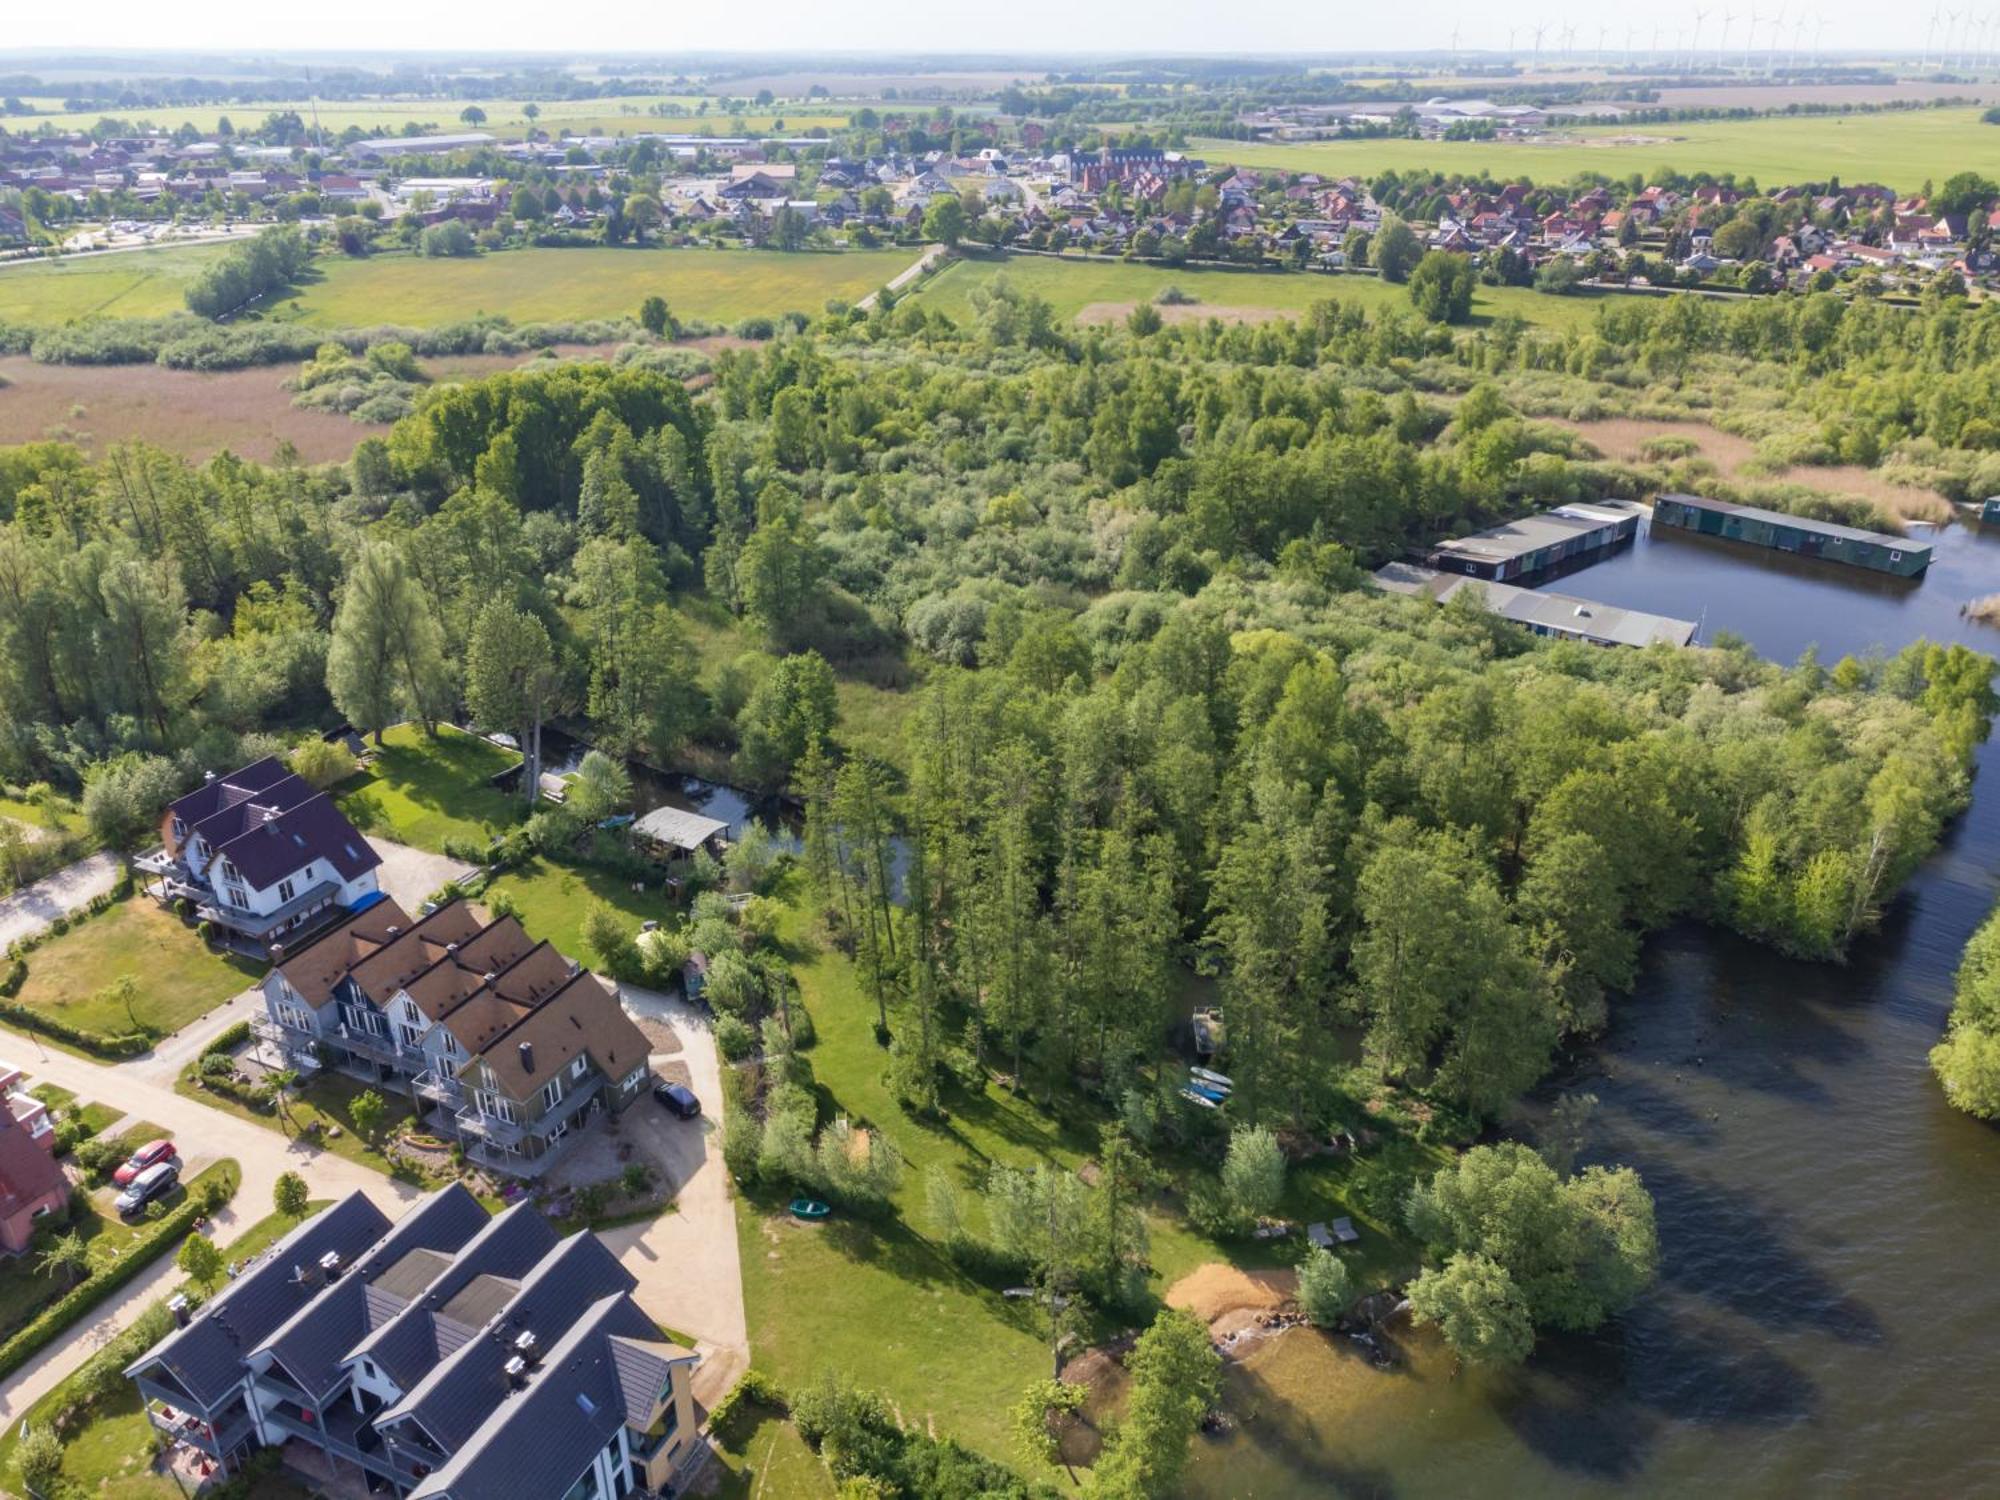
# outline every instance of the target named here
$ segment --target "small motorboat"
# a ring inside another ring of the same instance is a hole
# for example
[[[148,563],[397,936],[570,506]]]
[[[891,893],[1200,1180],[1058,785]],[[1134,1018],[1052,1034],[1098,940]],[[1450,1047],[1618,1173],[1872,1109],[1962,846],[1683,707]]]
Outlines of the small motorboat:
[[[792,1199],[788,1206],[788,1211],[796,1218],[808,1221],[818,1221],[827,1219],[832,1211],[830,1205],[823,1201],[806,1197]]]
[[[1203,1067],[1195,1066],[1189,1069],[1190,1077],[1211,1088],[1226,1093],[1233,1091],[1233,1081],[1227,1076]]]

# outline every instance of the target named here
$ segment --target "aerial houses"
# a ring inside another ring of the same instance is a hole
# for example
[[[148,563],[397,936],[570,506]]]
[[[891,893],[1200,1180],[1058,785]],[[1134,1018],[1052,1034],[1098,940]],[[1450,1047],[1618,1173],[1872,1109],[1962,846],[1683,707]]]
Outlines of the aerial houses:
[[[1434,569],[1495,582],[1514,581],[1589,564],[1634,538],[1642,508],[1622,500],[1604,500],[1569,505],[1436,544],[1425,560]]]
[[[1683,494],[1661,494],[1654,504],[1653,525],[1733,540],[1802,556],[1840,563],[1907,578],[1921,577],[1931,562],[1932,548],[1929,543],[1784,513]]]

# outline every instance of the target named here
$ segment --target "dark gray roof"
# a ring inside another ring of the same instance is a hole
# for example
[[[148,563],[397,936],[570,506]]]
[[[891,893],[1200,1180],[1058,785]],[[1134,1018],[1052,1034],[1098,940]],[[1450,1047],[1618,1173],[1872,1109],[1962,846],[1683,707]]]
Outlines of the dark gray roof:
[[[468,1283],[482,1273],[522,1277],[557,1244],[557,1235],[526,1199],[492,1218],[454,1257],[451,1264],[407,1308],[357,1342],[347,1359],[370,1358],[401,1390],[408,1391],[463,1341],[454,1334],[446,1334],[451,1341],[443,1347],[434,1315]]]
[[[672,1344],[657,1335],[638,1337],[619,1334],[609,1336],[609,1350],[624,1401],[626,1424],[640,1431],[647,1429],[675,1364],[697,1361],[696,1352]]]
[[[261,1259],[205,1305],[186,1328],[175,1331],[126,1368],[128,1377],[155,1365],[169,1372],[195,1402],[212,1407],[241,1381],[245,1356],[317,1295],[324,1284],[318,1272],[319,1259],[331,1250],[350,1260],[380,1238],[390,1221],[359,1189],[287,1234]]]
[[[217,777],[170,803],[167,810],[191,830],[224,809],[267,790],[293,774],[279,758],[267,756],[225,776]]]
[[[254,888],[265,888],[316,859],[326,860],[347,881],[379,866],[382,859],[323,792],[247,829],[216,847]]]
[[[620,1382],[615,1338],[644,1341],[658,1332],[628,1295],[612,1293],[588,1305],[516,1391],[504,1384],[450,1460],[414,1489],[410,1500],[483,1500],[498,1495],[560,1496],[572,1485],[627,1420],[628,1401]]]
[[[376,1324],[375,1314],[389,1312],[390,1289],[371,1285],[404,1262],[413,1250],[454,1251],[472,1239],[488,1222],[488,1215],[471,1192],[454,1182],[420,1200],[371,1245],[350,1259],[332,1286],[295,1312],[250,1352],[271,1354],[303,1389],[320,1397],[339,1383],[343,1358]]]
[[[411,1417],[446,1451],[455,1451],[465,1444],[508,1390],[504,1366],[514,1353],[514,1342],[522,1331],[534,1332],[545,1350],[573,1325],[585,1309],[604,1297],[630,1292],[637,1282],[595,1236],[583,1232],[559,1243],[524,1279],[518,1292],[482,1330],[449,1355],[399,1402],[377,1415],[378,1426]]]

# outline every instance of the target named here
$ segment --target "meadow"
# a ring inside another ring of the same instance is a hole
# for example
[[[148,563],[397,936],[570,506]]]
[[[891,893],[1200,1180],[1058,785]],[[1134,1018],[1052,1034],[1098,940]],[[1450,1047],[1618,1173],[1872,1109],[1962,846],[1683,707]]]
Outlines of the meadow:
[[[661,294],[678,316],[722,322],[795,310],[817,313],[830,298],[853,301],[877,289],[915,258],[907,249],[789,254],[740,250],[609,248],[507,250],[467,259],[431,259],[403,256],[319,260],[316,279],[270,307],[268,315],[327,329],[391,323],[425,326],[502,313],[517,323],[635,315],[646,295]]]
[[[1376,174],[1392,168],[1527,177],[1539,183],[1564,183],[1583,171],[1619,178],[1635,172],[1651,176],[1666,169],[1753,177],[1765,188],[1837,177],[1844,183],[1882,182],[1903,193],[1991,163],[2000,153],[2000,127],[1984,125],[1975,109],[1927,109],[1902,112],[1589,127],[1566,130],[1549,143],[1361,139],[1285,144],[1196,139],[1189,148],[1212,160],[1263,169],[1339,176]]]
[[[742,113],[722,111],[718,99],[692,95],[644,94],[570,100],[537,100],[538,116],[531,122],[523,112],[526,100],[511,98],[478,99],[400,98],[317,102],[317,124],[332,136],[352,127],[383,135],[396,134],[409,124],[448,133],[469,129],[459,118],[466,107],[478,107],[488,116],[480,128],[494,133],[520,135],[532,126],[553,135],[630,133],[643,130],[725,136],[741,129],[760,133],[845,128],[849,111],[832,112],[823,104],[802,105],[796,114],[778,106]],[[60,99],[39,98],[26,101],[38,110],[31,123],[84,129],[107,115],[171,131],[190,123],[205,134],[213,134],[224,116],[238,132],[251,130],[272,112],[295,112],[310,126],[315,122],[315,105],[311,99],[278,99],[222,105],[171,106],[159,108],[62,110]],[[678,105],[685,114],[655,115],[654,105]],[[730,96],[747,99],[748,90]]]
[[[184,309],[185,286],[210,262],[229,247],[220,243],[123,251],[54,260],[38,260],[0,266],[0,323],[57,324],[93,316],[131,318],[155,316]]]
[[[1150,301],[1170,285],[1198,299],[1194,304],[1161,308],[1163,315],[1180,319],[1213,316],[1242,320],[1296,314],[1320,300],[1335,298],[1370,310],[1410,308],[1407,289],[1372,276],[1241,270],[1172,268],[1113,260],[1016,256],[959,261],[944,268],[917,293],[923,304],[962,320],[973,316],[972,293],[1004,276],[1013,287],[1047,299],[1060,319],[1093,322],[1124,316],[1138,301]],[[1526,288],[1481,286],[1474,296],[1475,324],[1510,314],[1540,326],[1563,328],[1590,323],[1604,295],[1549,296]]]

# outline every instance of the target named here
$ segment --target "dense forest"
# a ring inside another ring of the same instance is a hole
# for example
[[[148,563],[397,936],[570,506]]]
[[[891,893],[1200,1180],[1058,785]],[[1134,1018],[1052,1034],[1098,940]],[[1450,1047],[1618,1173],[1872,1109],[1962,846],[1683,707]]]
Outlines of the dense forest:
[[[828,906],[847,915],[884,1013],[905,1010],[898,1077],[918,1103],[957,1046],[1004,1055],[1019,1075],[1088,1071],[1121,1091],[1164,1030],[1180,964],[1216,972],[1229,1002],[1247,1118],[1309,1122],[1361,1084],[1338,1059],[1345,1023],[1364,1037],[1365,1076],[1403,1079],[1472,1116],[1492,1114],[1543,1073],[1563,1039],[1599,1028],[1647,932],[1691,914],[1813,958],[1844,955],[1966,800],[1969,759],[1994,707],[1986,658],[1920,643],[1890,659],[1769,665],[1727,639],[1706,650],[1607,653],[1539,643],[1471,607],[1439,610],[1373,594],[1361,570],[1420,542],[1552,501],[1643,489],[1648,474],[1590,459],[1574,434],[1519,414],[1547,371],[1577,400],[1782,369],[1798,410],[1844,401],[1842,427],[1986,463],[1965,441],[1989,386],[1994,317],[1947,308],[1924,320],[1810,297],[1724,312],[1694,300],[1606,313],[1591,333],[1462,335],[1323,303],[1294,324],[1071,331],[1003,285],[967,330],[911,307],[825,317],[720,359],[710,394],[643,367],[581,362],[441,387],[341,467],[186,462],[135,445],[93,461],[58,443],[0,453],[0,776],[79,792],[104,837],[127,838],[202,767],[323,724],[476,718],[530,735],[545,717],[580,723],[603,746],[667,764],[700,747],[757,787],[791,786],[809,806],[808,858]],[[836,675],[902,683],[926,676],[901,735],[862,754],[836,723]],[[687,609],[725,610],[745,649],[704,669],[687,643]],[[883,840],[908,837],[910,930],[889,920]]]

